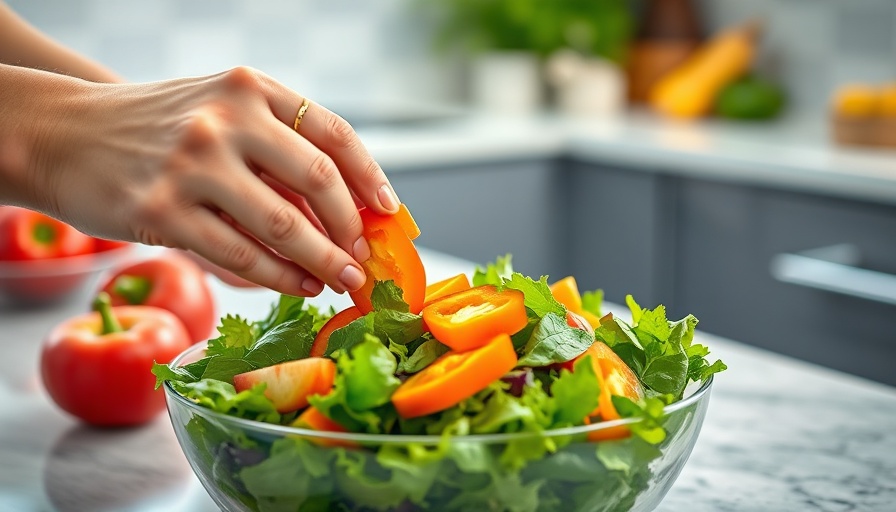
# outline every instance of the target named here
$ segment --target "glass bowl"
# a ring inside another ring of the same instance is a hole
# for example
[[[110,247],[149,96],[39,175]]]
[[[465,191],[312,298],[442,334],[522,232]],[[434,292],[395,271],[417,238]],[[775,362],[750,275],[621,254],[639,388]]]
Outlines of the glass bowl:
[[[166,382],[164,388],[170,417],[178,440],[194,472],[217,505],[224,511],[360,510],[431,511],[605,511],[654,509],[672,486],[695,445],[708,405],[713,379],[686,389],[685,399],[666,407],[662,425],[667,434],[663,442],[654,446],[633,435],[622,439],[591,441],[635,421],[627,419],[532,434],[528,433],[461,436],[457,437],[359,434],[323,432],[246,420],[211,411],[181,396]],[[178,356],[173,363],[179,366],[201,358],[206,344],[199,343]],[[509,467],[501,461],[507,452],[533,454],[522,468]]]
[[[104,251],[68,257],[25,261],[0,261],[0,296],[22,304],[43,304],[64,300],[84,288],[90,280],[101,272],[121,263],[134,251],[133,245],[129,244]]]

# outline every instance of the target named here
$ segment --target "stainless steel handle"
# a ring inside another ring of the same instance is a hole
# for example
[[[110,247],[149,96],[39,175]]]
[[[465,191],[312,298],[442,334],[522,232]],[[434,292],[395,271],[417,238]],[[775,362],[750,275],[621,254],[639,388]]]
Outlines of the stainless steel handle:
[[[861,257],[858,248],[850,244],[839,244],[797,253],[784,253],[773,256],[770,265],[771,274],[778,281],[841,294],[887,304],[896,305],[896,275],[856,267]]]

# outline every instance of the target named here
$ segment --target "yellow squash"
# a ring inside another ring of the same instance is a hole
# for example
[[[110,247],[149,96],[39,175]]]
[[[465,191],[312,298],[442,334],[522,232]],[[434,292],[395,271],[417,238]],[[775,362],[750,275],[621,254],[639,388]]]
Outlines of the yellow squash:
[[[661,113],[678,118],[692,118],[702,116],[709,112],[720,90],[734,80],[742,76],[750,69],[755,52],[760,26],[756,21],[725,30],[706,43],[685,62],[658,81],[651,91],[650,104]]]

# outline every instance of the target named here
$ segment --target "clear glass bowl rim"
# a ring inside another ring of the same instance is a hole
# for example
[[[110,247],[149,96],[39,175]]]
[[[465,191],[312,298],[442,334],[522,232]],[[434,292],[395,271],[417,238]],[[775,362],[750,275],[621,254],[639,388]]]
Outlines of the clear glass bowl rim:
[[[206,408],[182,396],[166,381],[163,385],[166,398],[169,402],[173,400],[185,407],[201,415],[214,418],[234,426],[264,434],[278,436],[293,436],[354,442],[360,444],[412,444],[437,445],[446,441],[443,435],[409,435],[350,433],[319,431],[297,427],[267,423],[235,417]],[[537,437],[543,438],[586,434],[638,422],[639,418],[627,418],[579,426],[535,432],[462,435],[447,437],[452,442],[479,443],[492,444]],[[665,416],[691,406],[708,397],[713,381],[712,375],[699,388],[687,397],[664,408]],[[201,342],[192,346],[177,356],[171,364],[179,365],[181,361],[206,347],[207,342]]]

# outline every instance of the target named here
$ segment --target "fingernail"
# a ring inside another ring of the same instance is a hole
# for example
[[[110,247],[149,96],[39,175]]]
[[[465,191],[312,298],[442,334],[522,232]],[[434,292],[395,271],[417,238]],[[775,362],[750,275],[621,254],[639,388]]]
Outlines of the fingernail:
[[[313,277],[308,277],[303,280],[302,285],[302,289],[310,294],[315,296],[319,294],[323,291],[324,286],[322,282],[317,279]]]
[[[392,213],[397,213],[400,204],[398,199],[391,187],[387,184],[383,184],[378,191],[378,198],[383,208]]]
[[[355,291],[361,288],[364,284],[366,280],[364,273],[356,267],[348,264],[339,275],[339,280],[348,291]]]
[[[356,261],[360,263],[365,261],[370,258],[371,254],[369,246],[365,238],[362,236],[357,239],[352,248],[353,252],[353,256]]]

